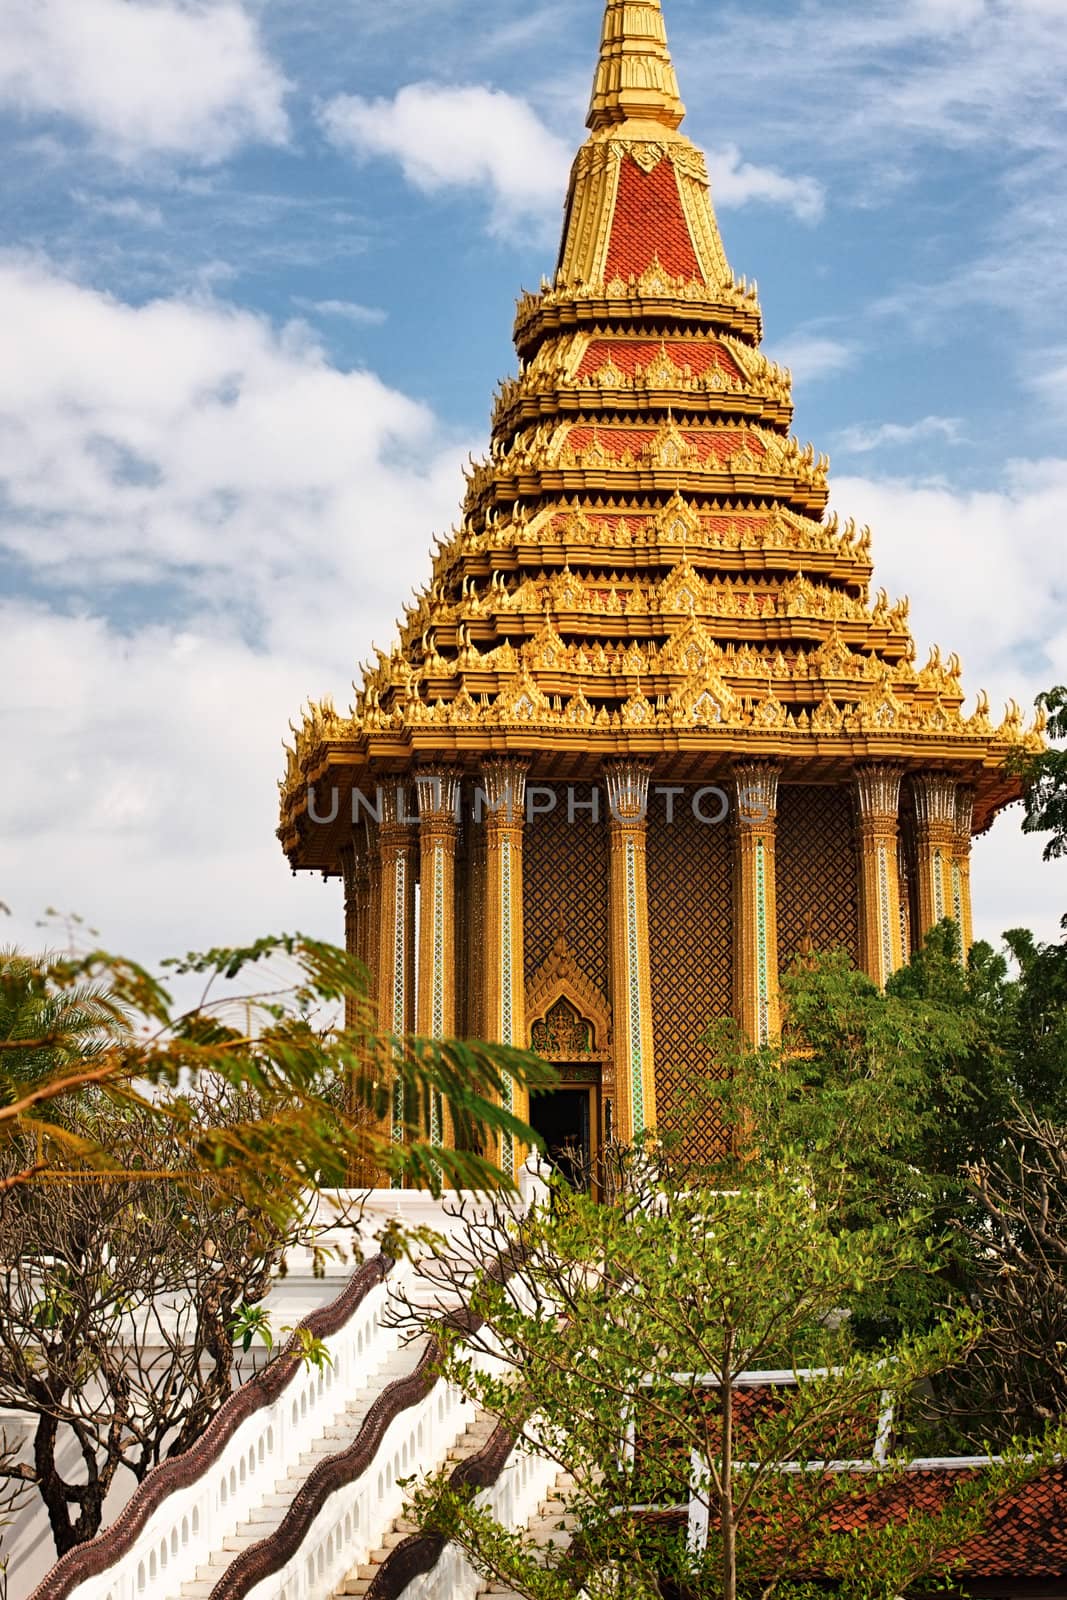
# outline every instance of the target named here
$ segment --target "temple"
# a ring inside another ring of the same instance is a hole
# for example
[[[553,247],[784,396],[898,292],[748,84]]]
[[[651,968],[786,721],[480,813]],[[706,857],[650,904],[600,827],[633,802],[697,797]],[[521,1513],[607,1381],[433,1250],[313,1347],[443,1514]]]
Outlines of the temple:
[[[791,374],[761,354],[762,320],[755,286],[734,278],[723,250],[703,154],[679,131],[684,113],[658,0],[608,0],[585,142],[573,165],[556,276],[520,299],[514,333],[519,371],[496,395],[490,456],[470,470],[461,524],[434,552],[429,583],[405,613],[394,648],[364,670],[351,714],[312,704],[289,752],[279,835],[292,867],[343,878],[347,944],[368,966],[387,1027],[529,1045],[559,1066],[560,1090],[517,1106],[551,1142],[566,1135],[592,1156],[600,1142],[678,1125],[712,1065],[704,1036],[711,1019],[733,1014],[755,1042],[772,1041],[780,1022],[779,976],[803,950],[842,948],[881,985],[945,916],[971,941],[970,842],[1020,790],[1004,767],[1011,750],[1039,742],[1014,705],[995,727],[984,695],[966,716],[958,657],[935,651],[918,666],[905,601],[872,594],[871,532],[827,515],[828,460],[792,437]],[[716,1139],[713,1111],[689,1131],[697,1146]]]

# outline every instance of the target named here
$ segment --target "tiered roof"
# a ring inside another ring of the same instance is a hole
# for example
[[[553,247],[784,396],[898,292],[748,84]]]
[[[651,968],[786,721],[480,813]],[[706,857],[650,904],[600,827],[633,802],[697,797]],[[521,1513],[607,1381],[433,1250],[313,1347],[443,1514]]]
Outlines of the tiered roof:
[[[527,751],[543,777],[590,777],[611,753],[668,757],[672,778],[706,777],[738,754],[778,756],[792,781],[839,780],[858,759],[894,759],[913,767],[949,766],[977,784],[976,827],[981,830],[1018,790],[1001,769],[1011,748],[1038,739],[1015,705],[995,728],[984,695],[966,716],[959,659],[936,650],[920,668],[908,625],[908,601],[872,594],[871,531],[827,515],[828,459],[792,437],[791,373],[764,357],[757,288],[731,274],[715,218],[704,155],[678,130],[683,113],[658,0],[608,0],[586,141],[573,165],[557,276],[520,300],[514,332],[520,371],[496,395],[490,456],[470,470],[461,524],[435,551],[431,581],[406,612],[392,651],[364,669],[350,715],[312,705],[289,756],[279,833],[294,865],[333,868],[328,830],[305,827],[307,783],[363,783],[432,756],[470,762],[489,751]]]

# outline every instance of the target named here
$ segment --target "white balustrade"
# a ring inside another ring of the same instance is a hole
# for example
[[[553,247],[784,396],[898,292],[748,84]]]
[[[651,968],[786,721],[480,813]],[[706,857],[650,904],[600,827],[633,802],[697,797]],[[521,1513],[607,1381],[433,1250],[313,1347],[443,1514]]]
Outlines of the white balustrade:
[[[131,1549],[104,1573],[78,1584],[71,1592],[71,1600],[158,1600],[162,1594],[175,1595],[274,1488],[289,1466],[340,1416],[356,1391],[367,1383],[397,1347],[400,1335],[384,1319],[389,1294],[396,1285],[388,1280],[372,1289],[342,1329],[324,1341],[331,1360],[320,1368],[304,1364],[273,1404],[261,1407],[239,1426],[218,1457],[193,1484],[173,1490],[152,1513]],[[397,1269],[395,1273],[409,1278],[411,1269]]]
[[[396,1266],[388,1280],[372,1289],[341,1330],[326,1340],[329,1363],[302,1366],[279,1397],[244,1420],[220,1453],[189,1486],[173,1489],[151,1515],[130,1549],[101,1574],[70,1589],[69,1600],[155,1600],[178,1593],[277,1487],[289,1468],[339,1417],[398,1347],[401,1335],[386,1313],[391,1297],[412,1288],[418,1267],[406,1261]],[[439,1380],[422,1401],[400,1413],[388,1427],[372,1464],[360,1478],[331,1495],[290,1564],[251,1591],[254,1600],[323,1600],[353,1566],[363,1563],[380,1542],[404,1504],[404,1480],[439,1468],[475,1413],[459,1390]],[[447,1215],[457,1196],[436,1199],[416,1191],[379,1190],[359,1197],[346,1191],[320,1196],[315,1210],[321,1244],[352,1244],[351,1206],[358,1199],[364,1210],[357,1232],[365,1249],[386,1223],[432,1229],[448,1238],[465,1230],[465,1219]],[[502,1492],[522,1496],[539,1474],[525,1459],[516,1458],[504,1476]],[[532,1160],[514,1208],[518,1213],[541,1200],[546,1191],[541,1170]]]
[[[488,1510],[500,1525],[514,1531],[524,1530],[553,1485],[559,1470],[558,1464],[541,1455],[532,1447],[522,1443],[516,1447],[496,1482],[477,1496],[476,1504]],[[447,1544],[432,1570],[416,1578],[402,1591],[401,1600],[473,1600],[486,1581],[474,1569],[465,1553],[454,1544]]]
[[[439,1380],[421,1402],[402,1411],[388,1427],[373,1461],[365,1473],[329,1496],[299,1550],[286,1566],[251,1589],[248,1600],[324,1600],[352,1568],[366,1562],[405,1505],[404,1481],[440,1464],[475,1415],[473,1405],[455,1388]]]

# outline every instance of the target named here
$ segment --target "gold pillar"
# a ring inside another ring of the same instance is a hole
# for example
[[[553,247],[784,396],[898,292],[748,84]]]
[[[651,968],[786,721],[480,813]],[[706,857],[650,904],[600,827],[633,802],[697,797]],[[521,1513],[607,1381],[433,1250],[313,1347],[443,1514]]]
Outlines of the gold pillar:
[[[403,782],[386,780],[381,786],[381,820],[378,830],[380,873],[380,898],[378,980],[379,1017],[382,1028],[393,1034],[409,1034],[414,1031],[415,977],[415,892],[418,856],[418,830],[409,814],[410,791]],[[403,1103],[403,1090],[398,1082],[394,1090],[391,1118],[391,1136],[395,1142],[403,1142],[407,1109]]]
[[[416,774],[419,817],[420,866],[419,935],[419,970],[416,1024],[418,1035],[435,1039],[452,1038],[456,1032],[455,913],[456,854],[459,832],[456,816],[462,774],[435,767]],[[435,1095],[431,1106],[429,1135],[431,1143],[442,1144],[446,1133],[440,1097]]]
[[[613,1027],[617,1068],[614,1128],[617,1139],[625,1143],[655,1128],[656,1116],[648,920],[646,849],[648,793],[652,764],[637,760],[617,760],[604,764],[610,815],[610,911],[611,927]]]
[[[479,826],[479,810],[484,811],[485,847],[485,1020],[489,1039],[526,1050],[523,915],[523,845],[527,760],[504,757],[487,759],[482,768],[482,793],[476,795],[474,825]],[[508,1134],[501,1139],[500,1167],[507,1176],[514,1177],[523,1158],[514,1138]],[[528,1095],[509,1081],[505,1091],[505,1107],[528,1122]]]
[[[375,957],[370,948],[373,925],[371,919],[371,879],[366,830],[357,826],[353,831],[351,840],[341,848],[341,862],[345,894],[344,903],[345,951],[369,971],[375,961]],[[356,1003],[350,996],[346,1003],[346,1026],[353,1027],[356,1021]]]
[[[891,765],[871,764],[857,767],[853,784],[860,897],[860,965],[881,988],[904,962],[899,865],[900,848],[899,811],[902,770]]]
[[[904,964],[909,962],[912,954],[911,907],[911,895],[909,857],[904,831],[901,830],[898,842],[898,880],[900,895],[900,931],[902,958]]]
[[[913,932],[919,946],[934,926],[944,918],[953,916],[953,868],[957,847],[957,814],[958,782],[944,772],[915,773],[911,779],[915,816],[915,838],[919,926]]]
[[[352,840],[341,847],[340,858],[344,888],[344,926],[345,950],[350,956],[355,956],[357,951],[359,928],[358,905],[357,850],[356,843]]]
[[[482,1040],[490,1037],[487,1015],[486,983],[487,977],[486,949],[487,867],[486,828],[475,815],[467,831],[468,851],[466,912],[466,940],[467,1032],[469,1037]]]
[[[957,795],[955,848],[952,867],[953,887],[953,912],[961,933],[962,956],[966,963],[974,940],[970,871],[974,801],[973,786],[960,784]]]
[[[378,890],[381,884],[376,827],[367,820],[354,825],[350,841],[341,848],[341,860],[345,889],[345,945],[347,953],[358,961],[363,969],[363,989],[368,1005],[362,1008],[356,995],[346,995],[345,1026],[353,1030],[365,1026],[376,992],[378,957]],[[346,1087],[346,1110],[354,1121],[371,1122],[375,1120],[362,1095],[357,1093],[353,1073]],[[364,1160],[353,1165],[348,1177],[349,1186],[360,1188],[375,1184],[377,1176]],[[388,1126],[380,1130],[388,1134]]]
[[[737,762],[734,767],[734,838],[735,1006],[739,1022],[755,1046],[771,1044],[780,1033],[780,1013],[777,926],[776,863],[777,794],[781,768],[771,761]]]
[[[377,998],[380,969],[381,885],[381,858],[378,822],[366,817],[362,823],[365,841],[364,857],[366,864],[366,917],[363,927],[358,954],[367,969],[368,995],[372,1001]]]

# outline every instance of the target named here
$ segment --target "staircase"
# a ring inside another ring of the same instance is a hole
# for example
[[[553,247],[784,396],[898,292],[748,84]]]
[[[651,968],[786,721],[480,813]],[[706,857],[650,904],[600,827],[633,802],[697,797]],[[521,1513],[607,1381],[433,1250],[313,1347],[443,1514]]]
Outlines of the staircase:
[[[533,1544],[547,1555],[551,1546],[554,1555],[568,1550],[578,1523],[578,1517],[568,1509],[568,1499],[574,1488],[574,1480],[569,1474],[561,1473],[557,1477],[548,1497],[541,1502],[527,1525],[527,1533]],[[520,1596],[505,1583],[497,1580],[485,1581],[477,1590],[475,1600],[521,1600]]]
[[[419,1531],[418,1525],[404,1514],[394,1520],[378,1549],[372,1552],[366,1562],[353,1567],[333,1593],[331,1600],[366,1596],[394,1550]],[[468,1425],[463,1435],[447,1453],[445,1465],[455,1466],[475,1455],[487,1445],[496,1427],[495,1420],[486,1413],[481,1413]]]
[[[297,1494],[319,1464],[348,1450],[357,1439],[373,1403],[391,1383],[412,1373],[425,1350],[427,1340],[420,1340],[393,1353],[376,1373],[362,1386],[317,1440],[292,1463],[283,1477],[278,1478],[251,1513],[197,1571],[193,1580],[183,1583],[180,1590],[181,1600],[209,1600],[217,1583],[234,1564],[237,1557],[271,1536],[282,1524]]]
[[[369,1593],[391,1558],[415,1532],[403,1516],[407,1478],[471,1461],[494,1512],[509,1526],[520,1527],[551,1482],[552,1466],[528,1452],[511,1451],[511,1440],[452,1386],[436,1377],[437,1342],[427,1335],[403,1344],[395,1326],[397,1299],[429,1304],[437,1317],[459,1303],[409,1262],[394,1264],[378,1255],[356,1272],[336,1300],[314,1312],[302,1327],[324,1343],[330,1359],[319,1369],[300,1361],[297,1336],[285,1354],[231,1396],[195,1447],[152,1472],[111,1527],[55,1564],[30,1600],[320,1600]],[[479,1582],[454,1547],[438,1547],[425,1556],[425,1570],[409,1587],[408,1600],[475,1600]],[[446,1235],[467,1225],[427,1197],[402,1192],[383,1196],[388,1214]],[[523,1203],[540,1202],[545,1185],[523,1173]]]

